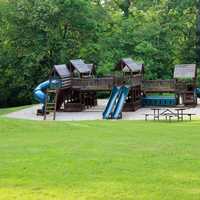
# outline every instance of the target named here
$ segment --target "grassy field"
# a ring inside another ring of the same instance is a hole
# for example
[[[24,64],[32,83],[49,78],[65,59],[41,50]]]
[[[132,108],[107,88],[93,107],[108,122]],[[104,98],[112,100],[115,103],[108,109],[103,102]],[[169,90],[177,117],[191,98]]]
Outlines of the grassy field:
[[[180,123],[163,123],[124,121],[112,122],[107,121],[85,122],[41,122],[6,119],[1,117],[0,120],[0,200],[109,200],[200,200],[200,121]]]
[[[26,108],[30,107],[30,105],[27,106],[15,107],[14,107],[2,109],[0,109],[0,116],[4,115],[8,113],[13,112]]]

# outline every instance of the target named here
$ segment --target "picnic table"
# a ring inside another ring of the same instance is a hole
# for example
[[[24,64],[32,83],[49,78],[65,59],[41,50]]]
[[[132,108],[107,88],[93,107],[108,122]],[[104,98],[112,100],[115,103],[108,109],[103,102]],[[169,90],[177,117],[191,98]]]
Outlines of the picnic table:
[[[178,108],[174,110],[178,111],[177,112],[177,116],[179,122],[180,118],[182,122],[184,119],[184,111],[187,109],[183,108]]]
[[[159,121],[160,117],[160,110],[162,109],[158,108],[151,108],[152,111],[153,109],[153,114],[145,114],[145,120],[147,121],[149,116],[151,116],[152,115],[154,120],[158,119]]]
[[[169,109],[164,109],[164,110],[162,113],[161,110],[163,109],[159,108],[153,108],[150,110],[153,110],[153,114],[145,114],[145,121],[147,121],[149,116],[153,116],[153,120],[155,121],[156,120],[160,120],[160,119],[162,116],[166,118],[164,119],[171,121],[173,117],[176,117],[178,121],[184,121],[184,116],[188,116],[190,121],[191,121],[192,117],[192,115],[196,115],[195,114],[187,113],[183,112],[188,109],[184,108],[176,108],[175,111],[173,111]]]
[[[152,108],[151,110],[155,111],[154,112],[154,120],[158,119],[159,121],[160,119],[160,110],[162,109],[158,108]]]

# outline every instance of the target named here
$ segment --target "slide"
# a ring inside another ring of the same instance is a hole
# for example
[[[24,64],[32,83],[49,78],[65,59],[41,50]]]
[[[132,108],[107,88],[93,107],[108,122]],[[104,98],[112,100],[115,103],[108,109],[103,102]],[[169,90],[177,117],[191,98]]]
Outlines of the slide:
[[[40,102],[40,103],[44,105],[45,103],[46,98],[46,94],[45,94],[44,90],[48,89],[50,84],[50,83],[49,79],[48,81],[46,81],[38,85],[34,90],[34,96],[36,100]]]
[[[110,118],[114,107],[116,103],[116,101],[119,95],[120,95],[121,89],[120,87],[113,87],[111,94],[111,95],[107,104],[105,111],[103,113],[103,119],[108,119]]]
[[[122,110],[127,97],[129,93],[129,88],[128,86],[124,86],[120,89],[122,90],[121,92],[118,100],[113,113],[112,116],[113,119],[120,119],[122,116]]]
[[[61,83],[57,80],[51,80],[53,81],[47,80],[49,81],[46,81],[40,84],[35,88],[33,94],[34,92],[34,95],[35,99],[41,103],[41,104],[45,104],[46,96],[46,95],[44,91],[50,87],[50,85],[51,83],[51,87],[57,88],[58,86],[59,88],[58,84]]]
[[[33,92],[34,94],[35,99],[42,104],[43,104],[42,109],[39,109],[37,112],[38,115],[42,115],[44,114],[45,106],[46,96],[47,96],[45,92],[45,90],[49,88],[51,84],[51,87],[56,88],[60,87],[57,85],[61,83],[57,80],[49,80],[44,82],[43,82],[38,85],[34,90]]]

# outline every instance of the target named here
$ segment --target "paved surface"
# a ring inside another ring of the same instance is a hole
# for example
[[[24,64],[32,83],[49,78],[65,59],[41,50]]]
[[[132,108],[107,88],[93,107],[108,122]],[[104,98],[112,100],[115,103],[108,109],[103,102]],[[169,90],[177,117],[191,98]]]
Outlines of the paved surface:
[[[102,120],[102,113],[106,105],[107,101],[108,100],[101,100],[99,101],[98,102],[98,106],[87,110],[82,112],[73,112],[75,113],[69,112],[57,112],[56,116],[56,120],[59,121],[73,121],[92,120]],[[37,116],[36,114],[36,110],[42,106],[40,105],[34,105],[34,106],[15,112],[7,114],[6,117],[19,119],[36,120],[41,120],[44,118],[41,116]],[[129,112],[123,113],[123,120],[144,120],[144,115],[147,113],[152,113],[152,112],[151,108],[142,108],[134,112]],[[193,108],[188,108],[187,113],[191,113],[196,114],[196,117],[200,117],[200,103],[197,107]],[[53,116],[51,114],[47,116],[47,120],[52,120]],[[169,108],[170,110],[174,110],[174,108]],[[165,109],[167,108],[163,108],[163,110]]]

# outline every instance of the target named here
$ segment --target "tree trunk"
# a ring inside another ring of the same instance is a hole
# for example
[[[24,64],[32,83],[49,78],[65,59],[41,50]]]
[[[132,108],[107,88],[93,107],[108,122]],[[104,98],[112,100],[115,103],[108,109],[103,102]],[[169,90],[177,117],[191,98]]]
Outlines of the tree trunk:
[[[124,0],[123,7],[124,16],[127,18],[129,17],[129,11],[131,4],[131,0]]]
[[[122,10],[124,17],[128,18],[129,17],[130,9],[131,5],[133,0],[124,0],[120,1],[118,0],[113,1],[118,5],[118,7]]]

